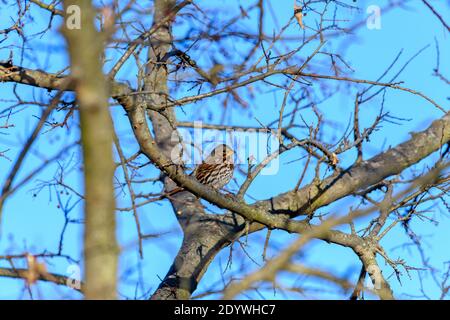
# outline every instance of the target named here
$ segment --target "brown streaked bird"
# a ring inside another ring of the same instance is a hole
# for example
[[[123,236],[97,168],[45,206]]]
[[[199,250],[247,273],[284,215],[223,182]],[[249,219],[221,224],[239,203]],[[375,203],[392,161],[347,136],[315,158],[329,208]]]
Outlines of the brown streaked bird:
[[[210,154],[202,163],[197,166],[191,174],[193,176],[201,183],[212,187],[218,190],[224,187],[232,179],[234,172],[234,151],[227,144],[220,144],[213,149]],[[181,187],[177,187],[166,194],[167,197],[183,190]]]

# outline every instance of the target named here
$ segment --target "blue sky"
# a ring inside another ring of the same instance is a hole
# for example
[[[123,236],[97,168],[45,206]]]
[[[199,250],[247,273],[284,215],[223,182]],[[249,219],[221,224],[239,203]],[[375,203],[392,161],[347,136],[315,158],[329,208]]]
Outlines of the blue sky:
[[[418,1],[409,1],[408,10],[396,9],[387,13],[381,11],[381,30],[370,30],[364,27],[338,41],[329,40],[322,50],[340,53],[351,65],[353,78],[376,80],[401,51],[398,61],[383,80],[388,81],[421,49],[426,48],[406,66],[397,80],[405,81],[402,85],[424,93],[448,110],[448,86],[432,75],[436,62],[435,38],[440,45],[440,71],[448,76],[450,68],[450,46],[449,35],[435,17]],[[62,253],[79,260],[82,252],[82,225],[76,222],[82,218],[82,205],[77,195],[47,183],[59,178],[63,166],[63,181],[82,194],[81,157],[78,147],[67,150],[62,161],[50,165],[9,199],[5,206],[1,224],[0,254],[58,252],[60,236],[66,218],[71,219],[64,236]],[[119,291],[123,298],[141,297],[154,289],[168,270],[181,243],[181,232],[168,202],[164,201],[140,208],[139,215],[145,234],[164,233],[161,237],[144,241],[144,260],[138,258],[135,222],[131,212],[117,212],[118,227],[117,234],[121,246]],[[423,98],[403,92],[388,89],[385,93],[384,108],[393,116],[404,119],[400,125],[386,122],[364,147],[367,156],[372,156],[409,138],[409,132],[423,129],[443,114]],[[56,31],[61,19],[55,18],[52,31],[30,40],[22,63],[18,49],[21,45],[14,33],[0,45],[0,60],[7,59],[11,50],[14,54],[14,63],[55,72],[68,65],[63,39]],[[311,266],[317,266],[355,281],[359,272],[359,261],[350,250],[314,240],[296,259]],[[449,213],[437,202],[428,215],[439,220],[439,225],[424,221],[413,221],[414,230],[422,236],[431,264],[442,269],[450,259],[448,231],[450,227]],[[267,87],[256,88],[257,92],[248,109],[233,108],[227,116],[228,124],[258,126],[258,121],[267,123],[277,119],[284,92]],[[263,199],[294,188],[305,160],[293,161],[300,157],[289,152],[280,159],[280,171],[275,175],[257,178],[248,192],[253,199]],[[70,128],[58,128],[41,135],[27,159],[16,181],[24,177],[46,159],[59,152],[62,147],[80,139],[76,118],[72,119]],[[334,122],[334,127],[326,126],[323,135],[325,141],[334,142],[346,127],[352,113],[356,87],[342,83],[338,94],[317,106],[327,119]],[[39,107],[28,104],[9,117],[15,126],[6,130],[0,128],[0,150],[9,149],[7,156],[14,161],[20,149],[21,145],[30,133],[40,112]],[[398,248],[409,240],[399,226],[381,243],[394,260],[400,256],[413,266],[421,266],[419,253],[413,247]],[[220,108],[220,100],[212,100],[206,104],[202,103],[177,109],[179,120],[206,120],[212,112],[212,123],[221,121],[215,108]],[[122,108],[115,106],[111,110],[125,153],[131,156],[137,148]],[[229,249],[224,249],[213,262],[198,289],[198,294],[216,282],[220,288],[222,274],[229,256]],[[271,0],[270,3],[278,22],[274,22],[270,14],[266,14],[265,27],[267,34],[277,33],[293,14],[290,6],[279,6],[279,2]],[[409,276],[403,275],[401,284],[393,277],[390,282],[397,297],[402,298],[421,294],[417,273],[413,271]],[[339,293],[322,291],[323,283],[296,276],[282,274],[279,278],[287,287],[301,282],[304,286],[318,289],[311,297],[322,298],[334,298],[343,297]],[[33,288],[33,298],[81,298],[71,290],[41,282]],[[0,299],[31,298],[23,288],[23,281],[0,278]],[[373,3],[383,7],[388,1],[356,1],[361,10],[340,9],[338,16],[350,25],[366,16],[366,8]],[[245,250],[260,265],[265,233],[260,232],[249,236]],[[236,272],[243,266],[253,270],[259,267],[235,243],[233,252],[234,260],[228,274]],[[382,101],[380,96],[361,107],[361,127],[369,126],[378,113]],[[272,235],[268,256],[273,256],[296,237],[276,230]],[[22,99],[26,101],[50,99],[47,91],[19,85],[17,89]],[[12,84],[0,83],[0,125],[4,123],[5,110],[13,104],[10,96]],[[34,7],[34,21],[25,26],[26,33],[31,34],[45,28],[48,14]],[[246,297],[271,299],[300,298],[297,294],[277,292],[275,296],[269,284],[268,289],[249,293]],[[50,271],[68,275],[68,267],[75,263],[62,258],[48,260],[47,266]],[[10,5],[16,2],[12,1],[2,6],[0,12],[0,29],[8,27],[16,9]],[[345,214],[352,203],[352,199],[344,199],[318,211]],[[135,86],[135,66],[128,62],[117,76]],[[429,275],[425,275],[423,285],[425,291],[433,299],[440,295],[439,289]],[[313,60],[314,72],[325,74],[333,73],[325,59]],[[450,14],[448,1],[432,1],[433,5],[447,18]],[[4,181],[11,164],[6,158],[0,158],[0,182]],[[231,13],[247,2],[241,1],[228,1],[224,7],[225,13]],[[128,194],[119,189],[117,193],[118,207],[128,207]],[[194,48],[190,56],[205,64],[210,63],[209,57]],[[142,178],[158,176],[157,170],[151,167],[141,170]],[[302,32],[294,22],[286,31],[286,35],[299,36]],[[252,16],[241,24],[256,30],[256,17]],[[342,166],[350,165],[355,155],[351,152],[341,159]],[[174,29],[176,35],[184,33],[187,27],[180,22]],[[316,121],[310,110],[302,114],[309,123]],[[390,275],[393,271],[379,258],[385,274]],[[305,24],[315,24],[310,13],[305,18]],[[229,43],[230,51],[239,49],[240,43]],[[314,173],[310,169],[304,181],[311,181]],[[302,52],[305,56],[313,50],[312,45]],[[208,1],[198,1],[199,6],[208,6]],[[142,287],[136,288],[137,279],[142,279]],[[24,266],[22,261],[16,260],[16,267]],[[229,189],[237,190],[236,184],[231,183]],[[7,262],[0,260],[0,266],[9,266]],[[59,120],[65,115],[55,114],[55,119]],[[152,22],[149,18],[143,22],[147,26]],[[296,134],[304,135],[306,131],[298,130]],[[293,47],[299,44],[294,41],[288,44]],[[119,170],[116,177],[121,178],[123,174]],[[219,212],[217,208],[209,206],[212,211]],[[320,97],[320,86],[315,91]],[[110,61],[105,70],[112,66]]]

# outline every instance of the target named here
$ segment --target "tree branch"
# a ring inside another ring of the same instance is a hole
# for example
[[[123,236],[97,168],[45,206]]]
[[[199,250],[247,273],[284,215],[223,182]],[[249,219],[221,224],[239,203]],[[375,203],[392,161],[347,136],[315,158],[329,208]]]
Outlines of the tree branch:
[[[86,280],[85,299],[115,299],[117,295],[117,281],[118,249],[115,235],[116,231],[115,214],[115,196],[113,186],[113,179],[115,168],[112,151],[113,139],[113,128],[108,106],[108,89],[102,72],[101,57],[103,50],[103,44],[99,39],[99,35],[94,26],[95,12],[90,1],[66,0],[64,4],[65,8],[74,4],[79,6],[82,13],[81,17],[82,29],[62,29],[68,44],[72,69],[71,77],[73,78],[79,106],[84,168],[85,211],[84,250],[85,276]]]
[[[74,280],[69,277],[57,274],[51,273],[46,272],[46,273],[41,274],[37,280],[51,282],[56,284],[65,286],[71,288],[80,292],[84,292],[84,283],[80,283],[80,288],[73,287],[67,284]],[[0,268],[0,277],[15,278],[20,278],[25,280],[28,278],[30,270],[21,268]]]

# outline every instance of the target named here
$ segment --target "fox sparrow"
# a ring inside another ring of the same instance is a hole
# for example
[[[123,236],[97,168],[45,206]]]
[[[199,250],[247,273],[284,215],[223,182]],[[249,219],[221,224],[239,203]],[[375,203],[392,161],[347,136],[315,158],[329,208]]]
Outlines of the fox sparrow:
[[[208,157],[200,164],[196,167],[192,174],[200,183],[211,186],[216,189],[220,189],[226,185],[230,181],[233,176],[234,170],[234,151],[230,147],[225,144],[221,144],[214,148]],[[178,187],[165,194],[169,196],[179,192],[184,188]]]

